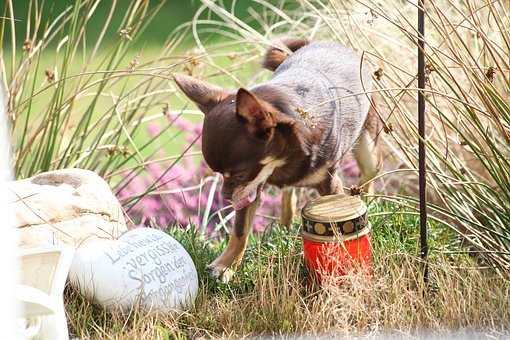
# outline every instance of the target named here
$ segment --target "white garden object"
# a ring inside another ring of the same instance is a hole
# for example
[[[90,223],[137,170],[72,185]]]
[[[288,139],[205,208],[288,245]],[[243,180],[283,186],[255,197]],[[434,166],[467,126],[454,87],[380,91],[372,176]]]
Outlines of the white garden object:
[[[20,266],[19,283],[16,289],[16,298],[21,303],[20,326],[21,337],[27,339],[43,339],[62,340],[69,339],[63,299],[63,292],[74,252],[72,248],[63,246],[57,247],[50,247],[27,249],[23,250],[20,259]]]
[[[193,303],[198,291],[198,278],[196,269],[190,256],[180,243],[164,232],[150,228],[137,228],[126,233],[117,240],[96,240],[83,245],[77,249],[70,273],[71,283],[79,288],[83,294],[93,299],[106,308],[113,310],[119,309],[125,312],[130,311],[136,304],[146,311],[157,312],[170,312],[187,308]]]
[[[0,76],[0,216],[2,219],[2,230],[0,240],[0,272],[3,273],[0,285],[0,325],[1,335],[3,339],[13,339],[16,329],[16,317],[18,313],[18,305],[15,300],[13,292],[17,281],[17,274],[15,257],[16,249],[16,240],[14,231],[11,211],[8,205],[9,199],[9,193],[5,188],[8,181],[12,180],[13,176],[11,167],[12,161],[10,150],[12,142],[10,136],[11,128],[8,122],[8,115],[6,112],[6,92],[3,86],[6,82],[1,73]]]
[[[43,245],[65,244],[75,247],[92,239],[115,239],[127,230],[122,208],[109,186],[100,176],[93,172],[88,170],[70,168],[46,172],[29,178],[8,183],[8,187],[10,194],[9,208],[14,216],[14,223],[17,228],[21,247],[35,247]]]

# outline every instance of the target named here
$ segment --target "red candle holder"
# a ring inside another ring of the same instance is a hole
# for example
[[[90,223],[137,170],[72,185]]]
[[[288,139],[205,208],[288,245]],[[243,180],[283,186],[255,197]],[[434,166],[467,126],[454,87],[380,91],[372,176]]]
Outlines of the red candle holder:
[[[342,195],[336,195],[324,196],[310,202],[304,208],[302,213],[303,221],[301,235],[303,239],[303,247],[305,264],[311,276],[321,282],[323,276],[341,277],[354,268],[360,268],[367,272],[371,272],[372,264],[372,253],[370,233],[371,227],[368,221],[366,205],[359,197]]]

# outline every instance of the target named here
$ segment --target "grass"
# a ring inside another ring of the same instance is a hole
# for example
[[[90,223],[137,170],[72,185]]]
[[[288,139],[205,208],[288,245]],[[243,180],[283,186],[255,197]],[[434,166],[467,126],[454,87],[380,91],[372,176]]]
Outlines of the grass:
[[[424,329],[432,329],[436,332],[465,328],[479,329],[492,334],[502,334],[510,329],[510,282],[490,270],[478,269],[473,259],[467,256],[449,256],[444,254],[443,238],[449,229],[438,223],[431,223],[430,286],[426,288],[421,277],[422,264],[417,255],[418,219],[394,205],[371,204],[373,235],[374,272],[370,280],[358,273],[350,273],[341,284],[331,279],[321,288],[310,286],[302,263],[301,244],[297,224],[291,231],[274,224],[264,233],[251,237],[245,260],[231,283],[223,284],[210,280],[204,268],[225,245],[224,241],[206,240],[201,234],[176,228],[169,229],[170,234],[180,241],[192,256],[199,272],[200,290],[193,309],[178,315],[147,315],[135,310],[129,316],[109,313],[85,300],[69,286],[67,290],[66,303],[70,328],[75,335],[84,339],[125,339],[129,338],[172,339],[204,337],[221,338],[229,337],[234,338],[257,335],[300,334],[372,334],[376,332],[397,331],[409,334]],[[397,211],[393,214],[378,214],[389,210]]]

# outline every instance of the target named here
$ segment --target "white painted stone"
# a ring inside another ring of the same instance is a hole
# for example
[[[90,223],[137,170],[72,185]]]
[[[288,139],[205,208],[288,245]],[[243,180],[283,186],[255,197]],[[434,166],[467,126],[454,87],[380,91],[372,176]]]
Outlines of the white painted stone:
[[[182,246],[175,239],[163,232],[152,228],[137,228],[126,233],[117,240],[98,240],[85,244],[77,249],[69,276],[71,283],[79,288],[84,295],[94,300],[106,308],[113,310],[118,309],[127,312],[137,303],[145,310],[155,312],[168,312],[185,309],[191,306],[198,292],[198,277],[196,269],[190,256]]]
[[[92,239],[115,239],[128,230],[127,229],[121,206],[106,182],[94,172],[81,169],[63,169],[40,174],[30,178],[9,183],[8,187],[10,195],[10,206],[15,216],[15,224],[19,232],[20,245],[23,247],[38,246],[50,244],[64,244],[76,247],[85,242]]]

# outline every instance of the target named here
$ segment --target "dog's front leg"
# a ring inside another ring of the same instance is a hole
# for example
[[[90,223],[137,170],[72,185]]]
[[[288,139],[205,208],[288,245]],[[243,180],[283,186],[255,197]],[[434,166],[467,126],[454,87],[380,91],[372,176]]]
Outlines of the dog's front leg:
[[[242,260],[246,247],[248,237],[252,229],[253,221],[259,202],[259,197],[255,201],[245,208],[238,211],[236,211],[234,227],[232,231],[226,248],[221,255],[212,262],[208,267],[209,272],[213,277],[226,283],[230,280],[235,268]]]

